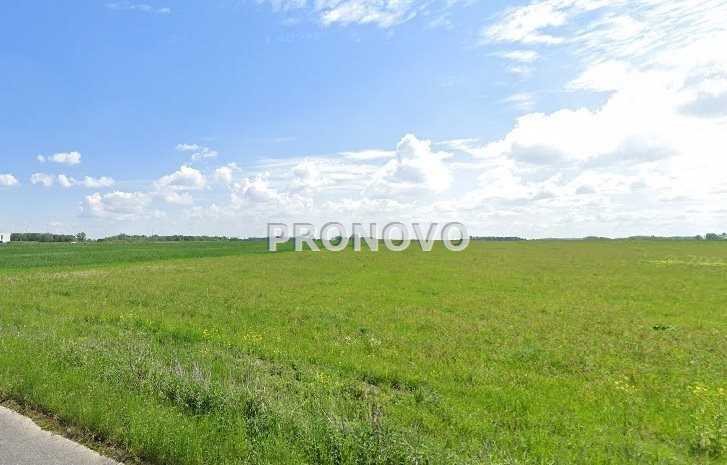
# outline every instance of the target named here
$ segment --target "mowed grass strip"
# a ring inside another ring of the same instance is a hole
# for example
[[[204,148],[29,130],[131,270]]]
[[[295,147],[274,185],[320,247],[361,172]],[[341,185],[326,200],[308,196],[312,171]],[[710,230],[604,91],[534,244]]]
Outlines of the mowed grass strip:
[[[108,244],[93,244],[93,254],[84,257],[86,244],[45,245],[28,254],[32,246],[11,244],[0,251],[0,399],[11,399],[55,415],[148,461],[178,464],[296,464],[513,463],[532,464],[723,463],[727,453],[726,403],[727,371],[727,278],[724,266],[693,266],[697,263],[727,263],[727,247],[721,243],[599,241],[587,242],[541,241],[522,243],[474,243],[462,254],[439,247],[427,254],[413,246],[405,252],[273,253],[227,244],[206,247],[199,244],[127,244],[119,250]]]

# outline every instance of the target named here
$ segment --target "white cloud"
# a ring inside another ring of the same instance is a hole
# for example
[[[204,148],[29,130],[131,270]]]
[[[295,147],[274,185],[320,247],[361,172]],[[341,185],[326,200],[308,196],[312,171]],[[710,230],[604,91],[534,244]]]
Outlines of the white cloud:
[[[196,190],[203,189],[206,185],[206,179],[202,172],[187,165],[182,165],[179,170],[171,174],[162,177],[154,183],[155,189],[163,191],[170,190],[175,191]]]
[[[81,154],[75,150],[71,152],[57,153],[47,157],[42,155],[37,156],[38,161],[42,163],[49,162],[57,163],[61,164],[74,165],[80,164],[81,160]]]
[[[352,23],[365,24],[375,24],[383,28],[387,28],[412,18],[415,14],[413,0],[323,0],[318,2],[325,6],[320,9],[320,20],[324,25],[335,24],[347,25]]]
[[[396,155],[396,151],[390,151],[378,150],[368,149],[370,150],[353,151],[341,152],[340,155],[350,160],[362,161],[371,160],[384,159],[388,159],[392,158]]]
[[[535,99],[530,93],[524,92],[518,92],[504,99],[502,101],[511,105],[515,108],[522,111],[529,111],[533,109],[535,105]]]
[[[45,187],[51,187],[57,182],[61,187],[68,188],[76,186],[82,186],[88,188],[98,188],[109,187],[114,184],[114,179],[107,177],[94,178],[92,177],[86,176],[80,181],[66,175],[65,174],[53,175],[41,173],[36,173],[31,178],[32,184],[39,184]]]
[[[308,8],[317,20],[324,25],[374,24],[382,28],[388,28],[406,21],[416,16],[416,3],[412,0],[318,0],[309,2],[305,0],[268,0],[275,12],[287,12]]]
[[[517,65],[513,66],[507,67],[507,71],[523,79],[530,77],[534,71],[534,67],[529,65]]]
[[[449,14],[443,14],[436,17],[432,20],[427,23],[426,29],[443,29],[448,30],[453,28],[454,24]]]
[[[628,64],[621,61],[609,60],[590,66],[585,70],[575,79],[568,83],[568,88],[575,90],[586,90],[601,91],[605,92],[618,90],[628,85],[629,81],[636,77],[634,72]]]
[[[308,0],[268,0],[272,7],[274,12],[285,12],[306,7],[308,4]],[[266,0],[256,0],[261,3]]]
[[[364,191],[370,183],[373,175],[382,165],[383,161],[365,156],[361,160],[350,159],[340,153],[334,156],[326,155],[317,155],[300,158],[266,160],[255,166],[254,172],[268,173],[269,180],[280,190],[290,192],[299,192],[307,194],[334,195],[338,197],[354,192]],[[374,152],[384,153],[382,151],[367,151],[372,157]],[[357,154],[361,152],[351,152]]]
[[[375,173],[369,187],[374,194],[381,195],[391,195],[421,191],[441,192],[446,190],[450,185],[452,177],[447,166],[443,161],[452,155],[446,152],[432,152],[430,140],[420,140],[412,134],[406,134],[398,143],[396,149],[396,158],[390,160]]]
[[[188,144],[184,143],[176,145],[176,150],[182,152],[194,152],[191,156],[191,161],[198,161],[198,160],[214,158],[218,156],[218,152],[210,149],[207,147],[196,144]]]
[[[200,151],[207,148],[197,144],[193,144],[181,143],[182,144],[177,144],[176,149],[178,151],[186,152],[187,151]]]
[[[508,9],[504,14],[500,22],[483,27],[480,32],[482,42],[518,42],[526,44],[555,44],[560,43],[565,39],[543,31],[565,24],[568,16],[559,6],[563,2],[557,1],[535,1],[527,5]]]
[[[205,159],[214,158],[218,156],[218,152],[217,151],[207,150],[207,151],[196,153],[192,155],[191,160],[193,161],[197,161],[203,159]]]
[[[695,107],[707,112],[719,106],[711,104],[724,92],[727,96],[727,54],[713,45],[727,40],[727,7],[721,2],[655,2],[647,0],[606,2],[591,0],[541,0],[507,11],[501,22],[485,29],[492,32],[490,39],[526,43],[530,40],[525,35],[505,34],[526,18],[530,34],[558,33],[581,72],[566,84],[566,90],[610,93],[606,103],[596,108],[562,109],[548,114],[534,113],[519,118],[515,127],[501,140],[488,144],[479,154],[487,157],[506,156],[522,162],[542,166],[575,162],[585,166],[610,166],[659,162],[677,164],[705,163],[711,157],[719,157],[714,148],[724,144],[724,136],[719,135],[724,128],[726,112],[713,112],[699,120],[691,110]],[[705,88],[711,89],[706,106],[701,106]],[[584,18],[579,25],[574,18]]]
[[[187,192],[181,192],[165,190],[166,191],[156,192],[155,194],[167,203],[185,205],[191,205],[195,202],[191,195]]]
[[[304,160],[296,165],[292,170],[291,190],[315,191],[331,184],[331,180],[321,173],[321,171],[317,162],[310,160]]]
[[[11,174],[0,174],[0,187],[12,187],[16,186],[20,183],[19,182],[15,176]]]
[[[627,61],[635,65],[646,66],[667,63],[674,65],[683,60],[690,62],[704,58],[712,59],[723,54],[712,45],[720,42],[720,37],[724,37],[727,20],[727,6],[720,0],[656,2],[652,0],[634,0],[627,2],[622,0],[614,3],[609,3],[590,21],[578,26],[571,40],[574,45],[574,53],[585,62],[592,64],[609,60]]]
[[[57,180],[59,184],[63,187],[67,188],[71,187],[76,184],[75,180],[71,178],[69,179],[66,175],[62,174],[61,174],[57,176]]]
[[[550,165],[570,161],[585,161],[596,162],[613,155],[612,164],[618,161],[647,162],[670,156],[674,150],[670,148],[673,131],[680,127],[680,118],[673,111],[669,112],[664,92],[658,88],[642,89],[639,93],[642,101],[634,101],[630,95],[616,94],[602,107],[595,111],[584,108],[576,110],[563,109],[550,114],[532,113],[519,118],[515,127],[502,139],[486,145],[483,155],[493,157],[505,155],[521,162],[538,165]]]
[[[376,215],[383,213],[400,213],[408,209],[410,210],[415,206],[410,203],[406,204],[393,199],[386,199],[379,198],[373,199],[366,197],[348,198],[332,201],[328,201],[322,205],[322,210],[328,213],[343,214],[352,214],[358,217]]]
[[[532,63],[536,61],[539,57],[538,52],[531,50],[514,50],[510,51],[497,53],[497,56],[510,60],[517,62],[526,63]]]
[[[461,138],[459,139],[453,139],[441,141],[437,142],[437,146],[445,147],[449,149],[458,151],[467,152],[472,148],[477,146],[477,138]]]
[[[261,173],[252,178],[244,178],[241,183],[235,185],[233,193],[233,199],[237,199],[237,203],[242,203],[245,199],[260,203],[278,200],[281,195],[271,184],[269,178],[271,173]]]
[[[494,53],[493,55],[506,60],[511,64],[505,69],[510,73],[514,74],[522,78],[527,78],[535,71],[535,63],[540,59],[540,55],[534,50],[511,50]]]
[[[572,57],[594,64],[602,61],[638,59],[644,65],[649,65],[676,50],[712,34],[711,44],[720,43],[715,35],[724,33],[727,20],[727,7],[722,0],[705,0],[697,2],[686,0],[663,2],[648,0],[534,0],[527,4],[507,9],[500,15],[498,20],[484,25],[480,31],[480,45],[496,42],[517,43],[527,45],[545,46],[560,45],[567,46]]]
[[[108,177],[92,178],[94,177],[85,176],[81,182],[82,185],[87,188],[97,188],[108,187],[112,186],[115,182],[112,178]]]
[[[55,176],[42,173],[36,173],[31,176],[31,183],[35,185],[39,184],[45,187],[51,187],[55,182]]]
[[[157,197],[168,203],[175,204],[190,205],[194,203],[194,199],[187,191],[201,190],[207,186],[207,180],[205,176],[202,172],[187,165],[182,165],[179,170],[169,175],[164,176],[153,183],[154,191],[149,195]]]
[[[145,214],[145,207],[151,202],[151,198],[148,194],[140,192],[127,192],[116,191],[106,194],[95,193],[85,197],[81,207],[82,215],[91,217],[123,221],[131,221],[136,219]]]
[[[243,207],[250,208],[257,208],[270,213],[292,212],[300,213],[310,209],[313,204],[312,199],[299,194],[291,194],[283,192],[273,186],[270,180],[270,173],[260,173],[252,178],[245,177],[241,182],[233,184],[231,191],[231,208],[235,209],[239,209]]]
[[[213,175],[213,179],[217,182],[226,185],[232,184],[235,178],[240,171],[240,169],[237,164],[233,162],[227,165],[216,168]]]
[[[121,1],[119,2],[111,2],[106,4],[107,8],[113,11],[137,11],[146,13],[165,14],[171,14],[171,9],[167,7],[156,8],[150,5],[142,3],[132,3],[125,1]]]

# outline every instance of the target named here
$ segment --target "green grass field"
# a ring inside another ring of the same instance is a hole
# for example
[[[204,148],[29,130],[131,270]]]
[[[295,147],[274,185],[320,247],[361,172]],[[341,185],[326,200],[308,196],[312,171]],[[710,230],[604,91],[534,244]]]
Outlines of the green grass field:
[[[94,440],[112,443],[147,462],[178,464],[724,464],[727,451],[727,244],[715,242],[541,241],[517,243],[473,242],[464,253],[452,253],[439,246],[429,254],[412,247],[405,252],[266,253],[264,243],[119,244],[12,244],[0,247],[0,401],[11,401],[52,415],[85,431]]]

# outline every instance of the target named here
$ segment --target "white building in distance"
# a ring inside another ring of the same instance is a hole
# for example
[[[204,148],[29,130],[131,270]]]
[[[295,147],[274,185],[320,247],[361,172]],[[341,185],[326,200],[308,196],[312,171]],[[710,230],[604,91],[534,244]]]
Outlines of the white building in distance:
[[[11,233],[0,233],[0,243],[9,243],[11,240]]]

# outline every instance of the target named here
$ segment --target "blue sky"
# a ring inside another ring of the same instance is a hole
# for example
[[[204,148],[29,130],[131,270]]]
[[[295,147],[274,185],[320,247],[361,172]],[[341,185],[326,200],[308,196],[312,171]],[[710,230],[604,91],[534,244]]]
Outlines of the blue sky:
[[[727,229],[724,145],[727,140],[727,53],[719,45],[727,40],[727,6],[724,1],[570,0],[496,1],[325,0],[191,1],[86,1],[72,2],[32,1],[3,4],[0,52],[0,231],[88,232],[92,236],[121,233],[264,235],[266,222],[310,222],[463,221],[475,235],[557,236],[653,234],[691,234]]]

